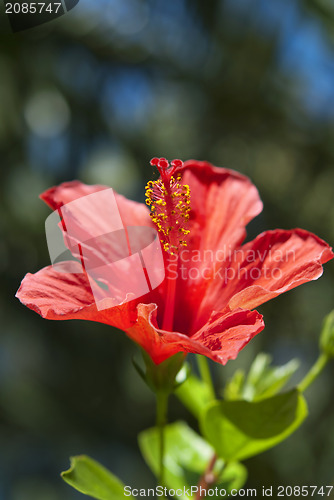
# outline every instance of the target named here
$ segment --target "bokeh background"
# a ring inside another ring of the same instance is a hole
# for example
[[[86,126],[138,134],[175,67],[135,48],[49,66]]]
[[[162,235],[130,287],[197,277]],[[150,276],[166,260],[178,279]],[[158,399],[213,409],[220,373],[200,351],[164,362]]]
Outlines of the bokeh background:
[[[154,424],[154,398],[133,369],[132,358],[140,354],[123,333],[104,325],[78,321],[48,322],[24,307],[13,297],[24,275],[50,264],[43,226],[49,210],[38,198],[39,193],[52,185],[76,178],[88,183],[104,183],[131,198],[143,201],[145,184],[153,173],[148,160],[153,156],[204,159],[248,174],[258,187],[265,206],[264,211],[249,227],[249,238],[269,228],[304,227],[334,244],[334,2],[325,0],[80,0],[78,6],[65,16],[40,27],[14,34],[0,33],[0,148],[1,152],[0,213],[1,328],[0,339],[0,500],[69,500],[83,497],[63,483],[58,474],[69,466],[68,456],[84,452],[101,461],[134,488],[155,485],[149,470],[141,460],[136,441],[136,433]],[[329,263],[321,280],[305,285],[261,307],[267,327],[236,359],[224,368],[211,364],[217,388],[239,367],[248,368],[256,353],[266,350],[278,365],[298,356],[302,363],[295,380],[299,381],[317,356],[318,335],[323,316],[334,308],[334,264]],[[246,462],[249,469],[248,487],[279,485],[334,484],[334,368],[332,364],[306,393],[310,408],[309,420],[290,438],[276,448]],[[169,419],[183,418],[195,424],[177,401],[172,399]]]

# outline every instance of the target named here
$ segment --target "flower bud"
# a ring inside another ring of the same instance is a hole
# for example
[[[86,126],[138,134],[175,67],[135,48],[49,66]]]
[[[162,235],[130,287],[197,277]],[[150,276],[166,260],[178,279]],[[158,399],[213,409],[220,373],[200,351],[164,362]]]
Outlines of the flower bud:
[[[324,319],[323,325],[320,337],[320,347],[321,351],[329,357],[334,358],[334,310],[327,315]]]

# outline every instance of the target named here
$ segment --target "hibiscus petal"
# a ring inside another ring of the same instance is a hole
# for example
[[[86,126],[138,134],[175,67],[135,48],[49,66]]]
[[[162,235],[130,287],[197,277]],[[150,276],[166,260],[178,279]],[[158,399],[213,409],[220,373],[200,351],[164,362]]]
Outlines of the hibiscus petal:
[[[174,354],[183,350],[177,344],[168,342],[167,339],[161,331],[157,329],[156,322],[157,305],[152,303],[150,304],[145,304],[141,303],[137,305],[138,315],[136,323],[126,330],[126,334],[149,354],[154,362],[158,364]],[[178,334],[183,338],[187,338],[184,334]]]
[[[101,185],[88,185],[84,184],[79,181],[72,181],[63,183],[57,186],[52,187],[41,194],[40,198],[54,210],[61,208],[64,205],[85,196],[111,188]],[[114,191],[116,198],[118,208],[124,225],[126,226],[147,225],[152,226],[149,215],[149,211],[146,205],[128,199]],[[105,219],[105,212],[103,206],[96,204],[92,212],[85,214],[84,225],[89,235],[95,233],[96,225],[105,223],[109,227],[108,223]],[[91,226],[92,231],[88,231]]]
[[[152,243],[155,239],[160,247],[156,230],[152,226],[148,208],[143,204],[128,200],[107,187],[98,185],[88,186],[77,181],[73,181],[48,190],[40,196],[52,208],[58,210],[59,214],[62,219],[62,227],[65,244],[76,258],[82,262],[92,278],[96,279],[108,285],[111,292],[115,295],[121,288],[120,283],[125,283],[129,275],[126,269],[126,259],[131,255],[134,259],[140,249],[148,252],[150,247],[155,249],[157,245]],[[154,270],[152,265],[151,273],[159,274],[155,281],[160,282],[162,273]],[[51,228],[51,242],[53,236],[52,232],[58,230],[57,226]]]
[[[301,229],[289,230],[277,230],[265,232],[260,235],[254,240],[243,247],[244,256],[240,266],[244,275],[229,302],[231,308],[241,307],[251,309],[277,296],[302,284],[319,278],[323,272],[322,265],[332,259],[334,255],[330,246],[324,241],[310,232]],[[251,269],[255,270],[252,277]]]
[[[124,252],[128,250],[127,228],[133,226],[152,227],[148,209],[144,204],[131,201],[107,187],[100,185],[86,185],[78,181],[72,181],[50,188],[39,196],[54,210],[57,210],[63,222],[62,226],[65,243],[75,256],[79,256],[78,244],[80,244],[85,253],[85,259],[102,264],[124,257]],[[121,233],[125,228],[123,238]],[[140,238],[140,232],[138,232],[138,238]]]
[[[58,272],[51,266],[42,269],[35,274],[28,273],[22,281],[21,285],[16,295],[22,303],[42,316],[43,318],[55,320],[81,319],[99,322],[111,325],[124,330],[136,321],[136,304],[133,300],[120,305],[115,305],[112,299],[108,298],[101,299],[104,301],[103,310],[98,310],[94,298],[92,291],[91,284],[88,280],[86,274],[82,272],[82,268],[80,264],[73,263],[77,268],[77,273]]]
[[[309,281],[315,280],[321,276],[323,271],[322,265],[333,258],[333,253],[328,244],[312,233],[301,229],[293,230],[277,230],[264,232],[252,241],[237,249],[227,262],[219,269],[206,292],[206,296],[202,303],[200,315],[205,318],[214,304],[216,308],[224,308],[228,304],[231,309],[239,308],[252,309],[284,292]]]
[[[263,317],[256,311],[251,311],[243,309],[236,309],[231,312],[228,308],[223,312],[214,312],[207,324],[203,326],[199,332],[192,336],[191,340],[199,343],[210,351],[211,355],[201,352],[214,360],[224,364],[231,359],[235,359],[242,348],[257,334],[264,329]]]
[[[228,252],[232,250],[243,241],[246,235],[245,226],[262,211],[263,206],[256,188],[246,176],[232,170],[215,167],[209,163],[189,160],[182,166],[182,183],[190,185],[191,195],[191,222],[190,245],[191,249],[196,248],[203,250],[209,249],[214,252],[218,250]]]
[[[201,330],[191,337],[177,332],[168,332],[157,328],[156,321],[157,308],[155,304],[138,304],[138,321],[126,331],[127,335],[140,345],[151,357],[154,362],[158,364],[177,352],[194,353],[205,355],[217,362],[224,364],[230,359],[235,359],[240,350],[258,333],[264,328],[262,317],[257,311],[247,311],[242,309],[231,311],[227,309],[223,312],[213,314],[207,324],[203,326]]]

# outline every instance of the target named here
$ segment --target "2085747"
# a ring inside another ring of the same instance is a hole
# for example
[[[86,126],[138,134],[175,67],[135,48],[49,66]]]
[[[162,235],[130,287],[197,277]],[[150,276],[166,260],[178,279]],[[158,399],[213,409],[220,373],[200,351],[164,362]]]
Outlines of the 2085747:
[[[317,498],[322,497],[328,497],[331,495],[333,488],[332,484],[331,486],[277,486],[277,497],[298,497],[300,496],[305,497],[309,496],[312,497],[316,495]]]
[[[5,10],[6,14],[33,14],[37,13],[39,14],[44,13],[57,14],[58,10],[62,7],[62,2],[25,2],[21,3],[17,2],[5,2]]]

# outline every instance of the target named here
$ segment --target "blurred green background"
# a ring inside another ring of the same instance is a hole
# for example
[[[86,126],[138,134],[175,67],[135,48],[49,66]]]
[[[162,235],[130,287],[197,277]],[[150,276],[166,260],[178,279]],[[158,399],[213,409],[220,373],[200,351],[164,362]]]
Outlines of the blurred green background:
[[[43,228],[49,210],[38,198],[39,193],[54,184],[76,178],[88,183],[104,183],[131,198],[144,201],[144,185],[153,173],[148,160],[153,156],[202,159],[246,173],[259,188],[265,211],[249,226],[249,238],[266,229],[303,227],[334,244],[334,3],[327,0],[82,0],[67,16],[19,34],[0,34],[0,149],[1,153],[0,212],[1,329],[0,338],[0,500],[67,500],[83,498],[60,480],[59,473],[69,466],[68,456],[85,452],[106,465],[134,488],[155,485],[148,468],[142,463],[136,443],[136,434],[154,423],[154,398],[133,369],[132,358],[140,353],[123,334],[106,325],[78,321],[48,322],[21,305],[13,296],[26,272],[35,272],[50,263]],[[298,382],[317,356],[318,335],[323,316],[334,308],[334,264],[330,262],[320,280],[297,289],[261,307],[267,327],[236,359],[225,367],[211,364],[218,388],[237,367],[247,368],[258,351],[266,350],[278,365],[298,356],[302,362],[296,378]],[[247,487],[282,485],[334,484],[334,368],[332,364],[306,394],[311,409],[307,422],[288,440],[276,448],[246,462],[250,472]],[[175,399],[171,400],[170,419],[183,418],[194,424],[189,415]]]

